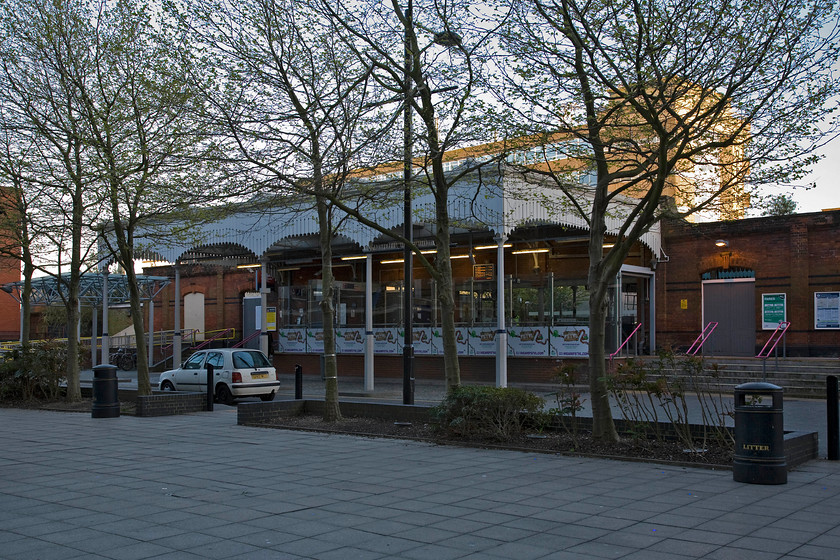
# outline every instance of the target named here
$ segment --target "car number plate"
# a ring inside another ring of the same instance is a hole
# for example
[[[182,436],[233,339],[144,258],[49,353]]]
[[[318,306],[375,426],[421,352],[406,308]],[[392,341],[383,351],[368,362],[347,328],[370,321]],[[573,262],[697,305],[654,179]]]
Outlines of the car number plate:
[[[252,373],[251,378],[254,379],[264,379],[268,377],[268,374],[265,372],[254,372],[256,373]]]

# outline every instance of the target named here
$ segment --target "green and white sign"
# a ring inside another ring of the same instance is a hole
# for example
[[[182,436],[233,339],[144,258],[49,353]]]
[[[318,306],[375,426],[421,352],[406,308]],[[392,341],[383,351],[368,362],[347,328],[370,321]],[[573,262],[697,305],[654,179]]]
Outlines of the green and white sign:
[[[786,321],[786,293],[773,293],[769,294],[762,294],[762,330],[774,330],[778,327],[780,322]]]

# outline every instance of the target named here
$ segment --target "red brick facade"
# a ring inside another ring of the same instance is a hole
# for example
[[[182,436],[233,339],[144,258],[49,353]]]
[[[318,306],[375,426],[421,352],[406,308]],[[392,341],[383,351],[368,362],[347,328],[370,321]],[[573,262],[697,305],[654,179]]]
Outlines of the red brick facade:
[[[704,273],[721,270],[743,269],[755,272],[756,352],[760,349],[771,333],[761,330],[761,295],[769,293],[787,293],[787,319],[791,324],[786,343],[789,355],[810,356],[837,355],[840,350],[840,330],[815,330],[814,325],[814,292],[840,291],[840,211],[825,212],[696,224],[669,222],[663,224],[663,248],[669,259],[657,267],[657,343],[661,347],[690,345],[702,329],[701,277]],[[715,240],[727,240],[730,246],[721,248],[715,246]]]

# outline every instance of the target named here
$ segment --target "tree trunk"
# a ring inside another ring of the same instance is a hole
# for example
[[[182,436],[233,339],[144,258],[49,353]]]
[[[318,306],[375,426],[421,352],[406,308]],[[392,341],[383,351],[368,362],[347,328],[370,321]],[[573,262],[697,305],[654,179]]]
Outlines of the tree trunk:
[[[135,338],[137,361],[137,375],[138,385],[137,394],[142,396],[151,394],[151,389],[146,339],[145,334],[144,314],[141,304],[136,274],[132,268],[130,269],[126,268],[126,279],[129,290],[130,306],[132,322],[135,330]],[[131,255],[131,262],[133,262],[133,251],[124,254],[124,259]],[[151,302],[148,304],[152,305],[155,303]]]
[[[67,333],[67,362],[66,367],[67,387],[66,402],[76,402],[81,400],[79,355],[79,339],[78,335],[79,311],[79,286],[78,273],[73,273],[71,279],[66,303]]]
[[[23,278],[24,282],[21,294],[21,306],[20,341],[23,348],[27,348],[30,344],[31,310],[32,277],[34,272],[34,268],[31,258],[27,258],[24,262],[23,271]]]
[[[317,196],[316,203],[319,220],[319,239],[322,258],[322,298],[321,305],[323,321],[324,348],[325,402],[323,417],[324,421],[334,422],[342,418],[339,403],[338,390],[335,327],[335,312],[333,300],[334,284],[332,265],[332,226],[326,199]]]
[[[437,209],[436,256],[435,265],[438,275],[437,281],[438,287],[438,299],[441,310],[441,333],[444,352],[444,369],[447,392],[455,389],[461,385],[454,316],[455,305],[453,291],[453,281],[450,254],[450,238],[448,213],[444,204],[442,209],[439,203]]]
[[[590,331],[589,348],[589,381],[593,420],[592,437],[597,440],[608,441],[618,441],[618,436],[613,421],[607,387],[606,377],[609,373],[606,368],[605,351],[606,312],[608,283],[599,278],[594,278],[590,271],[590,310],[589,327]]]

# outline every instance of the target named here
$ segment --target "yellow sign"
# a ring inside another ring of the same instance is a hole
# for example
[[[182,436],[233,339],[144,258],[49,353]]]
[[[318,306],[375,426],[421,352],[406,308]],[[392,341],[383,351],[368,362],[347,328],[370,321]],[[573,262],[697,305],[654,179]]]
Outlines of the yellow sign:
[[[277,331],[276,316],[276,307],[267,307],[266,311],[267,331]]]
[[[688,307],[688,300],[686,299],[681,299],[680,304],[681,309],[687,309]]]

